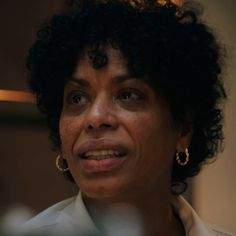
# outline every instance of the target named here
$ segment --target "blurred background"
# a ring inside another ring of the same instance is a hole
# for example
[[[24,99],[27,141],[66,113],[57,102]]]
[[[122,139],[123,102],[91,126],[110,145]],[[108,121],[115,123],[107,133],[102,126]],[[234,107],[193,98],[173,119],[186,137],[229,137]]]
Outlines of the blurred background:
[[[5,216],[14,209],[29,209],[30,214],[35,214],[57,202],[75,194],[77,190],[75,186],[67,181],[55,167],[56,152],[51,151],[45,119],[37,111],[31,97],[27,95],[27,72],[25,65],[27,50],[35,39],[36,32],[40,25],[44,22],[53,14],[66,7],[66,0],[10,0],[8,1],[0,1],[0,126],[0,190],[0,217]],[[229,99],[225,109],[225,151],[218,156],[218,160],[212,164],[205,167],[200,175],[190,181],[190,185],[186,196],[201,217],[211,224],[227,230],[236,233],[236,115],[236,54],[235,50],[236,40],[235,14],[236,10],[236,0],[200,0],[204,7],[203,19],[213,28],[229,50],[229,64],[226,74],[226,86],[229,93]]]

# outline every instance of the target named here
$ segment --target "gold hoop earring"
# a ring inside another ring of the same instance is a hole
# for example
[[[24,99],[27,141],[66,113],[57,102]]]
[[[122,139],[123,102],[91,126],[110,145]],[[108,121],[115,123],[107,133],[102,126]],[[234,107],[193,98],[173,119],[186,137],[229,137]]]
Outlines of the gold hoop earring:
[[[59,161],[61,157],[61,155],[58,155],[56,159],[56,166],[59,171],[64,172],[69,171],[69,167],[65,168],[60,167],[59,162]]]
[[[187,165],[187,164],[189,161],[189,152],[187,147],[184,152],[176,152],[176,160],[179,165],[183,166]],[[184,157],[180,157],[179,153],[180,154],[181,153],[185,153],[185,156]]]

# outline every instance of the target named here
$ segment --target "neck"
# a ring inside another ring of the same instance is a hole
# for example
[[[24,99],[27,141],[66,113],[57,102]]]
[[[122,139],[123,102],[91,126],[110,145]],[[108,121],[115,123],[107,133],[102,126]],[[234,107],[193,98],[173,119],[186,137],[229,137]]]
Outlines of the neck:
[[[174,196],[169,193],[157,194],[149,194],[145,193],[145,196],[139,198],[135,197],[131,199],[120,200],[114,201],[108,201],[107,199],[103,201],[95,199],[88,198],[84,196],[84,200],[88,210],[90,214],[99,229],[103,230],[106,229],[108,225],[111,231],[112,226],[114,230],[126,227],[128,231],[127,230],[127,235],[131,234],[129,230],[141,231],[135,234],[132,232],[133,235],[157,236],[166,236],[164,235],[173,236],[183,236],[185,235],[183,227],[180,221],[176,218],[171,204],[171,200]]]

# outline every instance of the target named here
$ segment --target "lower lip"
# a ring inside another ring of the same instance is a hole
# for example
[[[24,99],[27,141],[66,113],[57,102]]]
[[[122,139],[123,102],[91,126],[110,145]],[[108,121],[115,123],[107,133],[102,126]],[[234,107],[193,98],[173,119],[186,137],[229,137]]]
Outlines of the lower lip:
[[[88,172],[100,172],[109,171],[114,169],[117,168],[122,165],[126,158],[126,156],[124,157],[113,157],[101,160],[81,159],[80,160],[81,165],[84,170]]]

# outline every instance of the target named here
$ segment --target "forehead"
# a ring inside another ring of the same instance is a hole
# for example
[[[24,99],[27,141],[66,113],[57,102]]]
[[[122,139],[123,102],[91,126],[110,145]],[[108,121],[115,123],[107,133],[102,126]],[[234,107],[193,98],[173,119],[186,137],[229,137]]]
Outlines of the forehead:
[[[91,56],[91,52],[89,49],[85,49],[81,55],[77,64],[74,75],[78,76],[79,77],[85,77],[92,72],[97,74],[98,73],[105,73],[103,72],[112,73],[123,73],[128,74],[127,61],[121,51],[113,48],[111,47],[107,47],[102,49],[101,50],[100,48],[98,52],[95,52],[95,56]],[[105,60],[104,64],[98,67],[94,66],[95,60],[98,60],[95,57],[104,57],[99,59],[104,60]]]
[[[103,66],[98,68],[94,67],[93,62],[89,54],[90,53],[89,49],[84,50],[80,57],[76,66],[74,72],[71,77],[67,79],[67,85],[77,85],[88,88],[92,85],[98,85],[103,86],[108,85],[115,86],[119,86],[124,83],[131,83],[132,80],[132,85],[142,86],[149,87],[149,85],[145,78],[137,76],[129,72],[128,65],[128,60],[120,50],[111,47],[107,47],[101,51],[107,58],[107,63]]]

